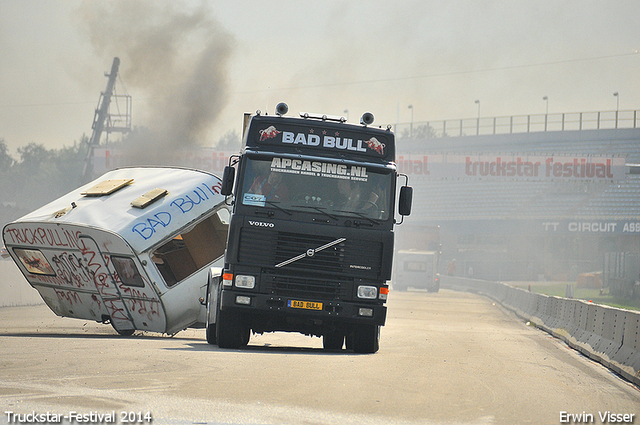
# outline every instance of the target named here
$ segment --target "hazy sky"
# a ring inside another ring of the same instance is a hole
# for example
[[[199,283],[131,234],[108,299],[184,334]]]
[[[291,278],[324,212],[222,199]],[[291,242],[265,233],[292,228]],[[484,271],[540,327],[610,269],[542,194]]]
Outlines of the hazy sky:
[[[618,91],[621,109],[640,109],[640,2],[636,0],[477,0],[417,1],[355,0],[204,1],[98,0],[0,0],[0,135],[12,150],[33,141],[56,149],[90,134],[94,111],[115,55],[122,60],[117,92],[133,96],[133,125],[156,128],[176,143],[183,138],[209,146],[230,130],[241,131],[242,114],[260,109],[272,113],[277,102],[286,101],[292,113],[303,111],[340,115],[348,109],[350,121],[357,121],[364,111],[373,111],[378,125],[410,122],[412,104],[415,122],[476,117],[480,99],[481,116],[501,116],[545,113],[544,96],[548,96],[549,113],[615,110]]]

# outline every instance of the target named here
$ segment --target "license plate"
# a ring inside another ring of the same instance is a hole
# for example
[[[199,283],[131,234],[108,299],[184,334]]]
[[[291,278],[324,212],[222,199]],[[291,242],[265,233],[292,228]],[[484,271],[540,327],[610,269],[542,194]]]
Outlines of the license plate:
[[[289,300],[288,303],[288,307],[295,308],[305,309],[318,310],[322,310],[323,306],[323,304],[322,303],[306,301],[293,300]]]

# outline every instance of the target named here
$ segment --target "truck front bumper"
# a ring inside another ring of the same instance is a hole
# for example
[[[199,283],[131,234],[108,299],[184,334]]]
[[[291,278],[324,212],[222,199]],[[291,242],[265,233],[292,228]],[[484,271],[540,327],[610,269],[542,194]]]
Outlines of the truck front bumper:
[[[335,300],[313,300],[278,296],[274,295],[248,292],[224,288],[221,293],[220,310],[234,310],[246,315],[263,316],[280,316],[303,317],[322,322],[327,322],[351,324],[372,324],[382,326],[386,320],[386,306],[377,303],[373,303]]]

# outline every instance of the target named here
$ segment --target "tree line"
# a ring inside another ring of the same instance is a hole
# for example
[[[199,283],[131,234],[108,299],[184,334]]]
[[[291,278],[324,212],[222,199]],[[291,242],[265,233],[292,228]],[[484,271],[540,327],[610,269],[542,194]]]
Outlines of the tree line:
[[[11,155],[4,139],[0,139],[0,224],[5,224],[53,200],[67,192],[79,186],[88,142],[87,136],[83,136],[80,141],[74,142],[72,146],[55,149],[48,149],[43,145],[32,142],[17,149],[17,159]]]

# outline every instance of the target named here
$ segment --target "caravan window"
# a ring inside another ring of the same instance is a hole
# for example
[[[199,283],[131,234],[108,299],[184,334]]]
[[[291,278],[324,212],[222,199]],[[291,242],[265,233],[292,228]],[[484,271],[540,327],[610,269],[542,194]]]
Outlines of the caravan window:
[[[132,258],[125,257],[121,257],[113,256],[111,258],[114,266],[117,272],[118,276],[123,284],[127,286],[140,287],[144,287],[144,283],[142,278]]]
[[[55,276],[56,275],[52,267],[41,251],[28,249],[15,248],[14,253],[16,254],[28,273],[34,274]]]
[[[152,252],[151,258],[163,277],[168,287],[172,286],[181,281],[202,268],[223,257],[226,247],[227,236],[230,216],[229,212],[226,208],[222,208],[164,244]]]

